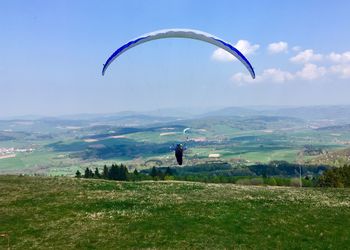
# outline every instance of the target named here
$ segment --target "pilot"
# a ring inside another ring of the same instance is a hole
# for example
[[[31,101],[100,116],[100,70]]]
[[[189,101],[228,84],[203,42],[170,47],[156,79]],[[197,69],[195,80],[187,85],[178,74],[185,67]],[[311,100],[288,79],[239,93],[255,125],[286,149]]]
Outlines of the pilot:
[[[183,161],[183,154],[184,148],[182,144],[177,144],[175,148],[175,156],[177,161],[179,165],[182,165]]]

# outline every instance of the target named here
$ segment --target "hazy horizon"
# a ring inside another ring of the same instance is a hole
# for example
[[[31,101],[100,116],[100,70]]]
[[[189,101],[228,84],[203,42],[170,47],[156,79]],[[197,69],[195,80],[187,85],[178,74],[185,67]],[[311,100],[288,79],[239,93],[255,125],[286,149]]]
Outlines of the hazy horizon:
[[[16,115],[0,116],[0,120],[21,119],[31,119],[50,118],[50,117],[54,118],[86,116],[102,116],[125,115],[139,115],[162,116],[186,116],[200,115],[212,112],[219,111],[232,108],[252,110],[253,111],[260,111],[258,110],[267,111],[283,109],[303,108],[332,107],[350,107],[350,104],[333,104],[329,105],[325,104],[321,105],[257,105],[235,106],[222,106],[200,107],[172,107],[156,109],[123,110],[112,112],[91,112],[69,113],[47,114],[20,114]]]

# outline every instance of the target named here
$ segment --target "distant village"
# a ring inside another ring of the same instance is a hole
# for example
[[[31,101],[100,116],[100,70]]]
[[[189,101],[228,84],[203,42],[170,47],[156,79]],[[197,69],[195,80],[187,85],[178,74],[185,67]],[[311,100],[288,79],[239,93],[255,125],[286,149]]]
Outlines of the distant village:
[[[0,159],[11,158],[16,157],[16,153],[27,153],[32,152],[36,149],[32,148],[19,148],[11,147],[9,148],[0,148]]]

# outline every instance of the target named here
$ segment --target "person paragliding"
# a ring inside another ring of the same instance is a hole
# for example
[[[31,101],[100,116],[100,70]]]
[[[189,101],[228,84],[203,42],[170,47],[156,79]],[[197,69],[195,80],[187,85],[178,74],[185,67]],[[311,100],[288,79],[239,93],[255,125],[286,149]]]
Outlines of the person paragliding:
[[[175,152],[175,156],[178,164],[181,165],[182,165],[183,161],[183,154],[185,149],[186,151],[187,147],[180,143],[181,144],[177,144],[174,149]],[[187,132],[191,129],[189,128],[185,128],[183,131],[183,135],[186,136],[186,141],[189,141],[188,133]]]
[[[186,29],[168,29],[166,30],[162,30],[156,31],[146,34],[134,39],[129,41],[117,49],[107,60],[103,66],[102,75],[105,75],[107,69],[115,59],[128,50],[134,47],[147,42],[159,39],[170,38],[178,38],[193,39],[209,43],[218,47],[226,51],[238,59],[246,68],[249,72],[252,78],[255,79],[255,73],[253,68],[251,64],[248,60],[239,50],[229,43],[211,34],[196,30]],[[179,165],[182,165],[183,161],[183,153],[186,148],[183,144],[177,144],[174,148],[176,160]],[[188,138],[186,132],[191,128],[184,128],[183,134]]]
[[[175,147],[175,156],[178,164],[181,165],[182,165],[183,161],[183,153],[185,148],[184,148],[183,144],[177,144]]]
[[[187,132],[188,130],[189,132],[190,128],[185,128],[183,131],[184,136],[186,136],[186,141],[190,140],[189,139]]]
[[[174,145],[169,148],[175,152],[175,157],[178,164],[181,165],[183,164],[183,157],[184,151],[188,148],[184,145],[186,144],[179,143],[174,146]],[[190,129],[191,128],[186,128],[183,130],[183,134],[186,138],[186,142],[190,141],[189,140],[188,132]]]

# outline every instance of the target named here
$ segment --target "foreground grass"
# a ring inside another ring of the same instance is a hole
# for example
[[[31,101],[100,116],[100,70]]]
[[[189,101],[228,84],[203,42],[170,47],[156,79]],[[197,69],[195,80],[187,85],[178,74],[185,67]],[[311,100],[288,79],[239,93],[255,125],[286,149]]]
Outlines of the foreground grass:
[[[50,248],[61,249],[81,248],[86,249],[147,248],[192,248],[279,249],[283,248],[294,249],[347,249],[350,245],[350,189],[325,189],[239,186],[228,184],[214,184],[171,182],[152,182],[124,183],[111,181],[79,179],[59,177],[32,177],[0,176],[0,232],[9,233],[11,249],[46,249]],[[4,238],[0,238],[0,250],[8,245]]]

